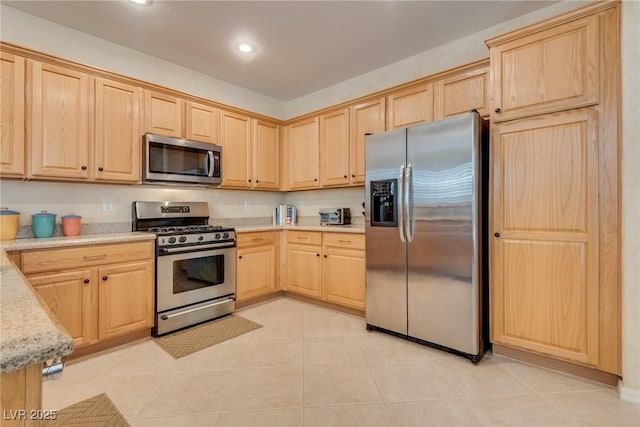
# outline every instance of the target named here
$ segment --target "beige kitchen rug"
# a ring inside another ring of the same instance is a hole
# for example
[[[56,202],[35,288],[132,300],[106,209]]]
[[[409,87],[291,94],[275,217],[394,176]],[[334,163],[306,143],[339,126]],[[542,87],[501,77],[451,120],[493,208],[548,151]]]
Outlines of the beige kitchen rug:
[[[113,427],[129,427],[130,425],[111,400],[111,399],[104,393],[71,405],[56,412],[55,419],[50,419],[42,421],[41,425],[47,427]]]
[[[262,325],[234,314],[229,316],[160,337],[154,339],[154,342],[162,348],[173,357],[178,359],[203,349],[244,334],[262,327]]]

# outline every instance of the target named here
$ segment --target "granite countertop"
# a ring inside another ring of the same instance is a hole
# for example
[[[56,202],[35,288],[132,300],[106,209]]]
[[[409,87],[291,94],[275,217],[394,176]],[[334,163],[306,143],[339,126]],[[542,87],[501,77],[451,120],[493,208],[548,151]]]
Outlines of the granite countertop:
[[[283,226],[267,225],[248,225],[234,226],[237,233],[249,232],[270,231],[291,230],[308,231],[331,232],[356,233],[364,234],[364,224],[325,226],[306,224],[302,224],[298,225],[287,225]]]
[[[68,237],[21,239],[0,242],[0,373],[15,371],[27,366],[68,355],[73,351],[73,341],[63,327],[44,304],[22,274],[7,257],[6,251],[11,251],[72,246],[101,243],[112,243],[155,239],[155,235],[147,233],[116,233],[112,234],[84,235]]]

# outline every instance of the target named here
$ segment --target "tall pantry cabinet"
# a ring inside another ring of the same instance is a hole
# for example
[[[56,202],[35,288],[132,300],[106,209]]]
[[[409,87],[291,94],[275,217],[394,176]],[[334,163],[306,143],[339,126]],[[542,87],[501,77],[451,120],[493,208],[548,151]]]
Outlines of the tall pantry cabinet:
[[[619,207],[618,109],[619,105],[619,7],[617,3],[601,3],[486,41],[490,48],[491,138],[491,264],[490,269],[492,342],[620,375]]]

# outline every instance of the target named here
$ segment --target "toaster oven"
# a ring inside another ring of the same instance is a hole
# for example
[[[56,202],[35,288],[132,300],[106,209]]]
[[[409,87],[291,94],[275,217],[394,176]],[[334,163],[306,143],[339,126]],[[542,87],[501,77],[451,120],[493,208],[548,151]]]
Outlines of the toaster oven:
[[[319,211],[320,219],[320,224],[325,226],[328,225],[347,225],[351,224],[351,219],[350,208],[336,208],[334,209],[322,209]]]

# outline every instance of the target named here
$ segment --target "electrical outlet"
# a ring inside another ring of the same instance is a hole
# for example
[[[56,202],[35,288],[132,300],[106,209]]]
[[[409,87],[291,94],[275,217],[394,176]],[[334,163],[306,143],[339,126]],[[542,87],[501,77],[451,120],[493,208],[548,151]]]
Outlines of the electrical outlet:
[[[112,210],[112,202],[109,200],[103,199],[102,202],[102,206],[103,212],[111,212]]]

